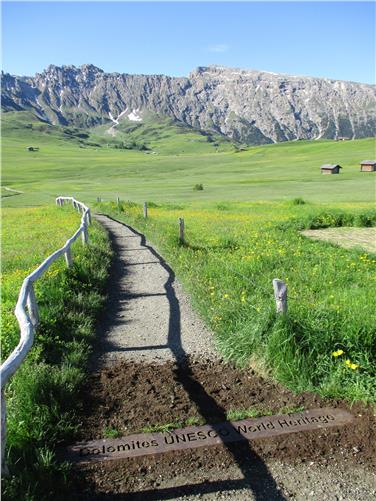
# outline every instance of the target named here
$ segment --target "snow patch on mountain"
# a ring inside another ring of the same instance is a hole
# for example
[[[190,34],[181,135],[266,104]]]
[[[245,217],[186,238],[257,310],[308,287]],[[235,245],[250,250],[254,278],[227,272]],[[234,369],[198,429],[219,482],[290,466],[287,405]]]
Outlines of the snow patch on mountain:
[[[141,122],[142,122],[142,117],[138,114],[140,110],[138,109],[134,109],[129,115],[128,113],[128,118],[130,121]]]

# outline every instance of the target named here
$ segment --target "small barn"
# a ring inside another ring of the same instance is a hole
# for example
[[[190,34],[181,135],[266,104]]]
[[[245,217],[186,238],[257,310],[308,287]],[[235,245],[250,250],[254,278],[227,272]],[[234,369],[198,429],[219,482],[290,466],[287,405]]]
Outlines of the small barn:
[[[360,163],[360,170],[363,172],[371,172],[376,171],[376,161],[374,160],[365,160]]]
[[[339,174],[341,168],[343,168],[340,165],[336,164],[325,164],[321,166],[321,173],[324,174]]]

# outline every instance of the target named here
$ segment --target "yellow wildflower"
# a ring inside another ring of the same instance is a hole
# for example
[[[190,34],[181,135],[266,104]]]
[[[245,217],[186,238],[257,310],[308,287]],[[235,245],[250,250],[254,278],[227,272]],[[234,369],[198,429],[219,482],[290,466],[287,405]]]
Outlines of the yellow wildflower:
[[[351,362],[348,358],[345,362],[346,366],[351,369],[354,370],[358,369],[359,367],[359,365]]]
[[[332,356],[335,357],[336,357],[340,356],[344,354],[344,351],[340,349],[339,349],[336,351],[332,352]]]

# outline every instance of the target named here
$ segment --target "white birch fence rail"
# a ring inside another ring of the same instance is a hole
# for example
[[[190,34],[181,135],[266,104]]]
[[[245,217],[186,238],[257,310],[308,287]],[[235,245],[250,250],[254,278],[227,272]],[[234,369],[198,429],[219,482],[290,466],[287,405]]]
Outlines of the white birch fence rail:
[[[66,263],[68,267],[72,266],[73,262],[71,250],[72,243],[81,235],[83,246],[88,242],[88,227],[91,222],[91,216],[90,209],[84,204],[71,197],[60,197],[55,198],[57,206],[63,206],[66,202],[70,202],[75,209],[82,214],[80,226],[70,239],[67,240],[64,246],[56,251],[43,261],[41,265],[25,278],[22,284],[15,310],[15,315],[18,321],[20,329],[20,339],[18,345],[1,366],[0,370],[1,384],[1,463],[3,466],[3,472],[6,473],[6,467],[4,463],[4,459],[6,440],[6,405],[4,391],[5,386],[9,379],[17,370],[29,352],[33,344],[35,330],[39,322],[39,317],[38,308],[33,283],[44,274],[51,264],[64,254]]]

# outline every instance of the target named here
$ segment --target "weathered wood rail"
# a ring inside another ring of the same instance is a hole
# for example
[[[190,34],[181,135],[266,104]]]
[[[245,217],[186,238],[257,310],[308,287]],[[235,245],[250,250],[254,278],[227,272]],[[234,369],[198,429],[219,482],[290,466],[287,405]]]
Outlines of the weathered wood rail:
[[[91,222],[91,216],[90,209],[84,204],[71,197],[56,197],[56,204],[61,207],[67,202],[72,204],[75,209],[82,214],[80,226],[73,236],[67,240],[64,246],[56,251],[43,261],[41,265],[25,278],[22,284],[15,310],[15,315],[18,321],[20,329],[20,339],[18,345],[1,366],[0,370],[1,384],[1,463],[3,467],[3,473],[6,473],[6,467],[4,463],[4,459],[6,440],[6,405],[4,391],[5,386],[9,379],[17,370],[29,352],[33,344],[35,330],[39,322],[39,315],[37,302],[34,289],[34,282],[43,275],[53,262],[57,260],[60,256],[64,255],[66,263],[69,268],[73,263],[71,247],[81,234],[83,246],[88,242],[88,227]]]

